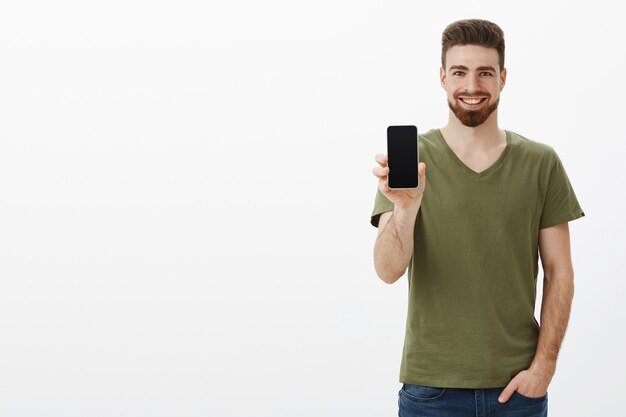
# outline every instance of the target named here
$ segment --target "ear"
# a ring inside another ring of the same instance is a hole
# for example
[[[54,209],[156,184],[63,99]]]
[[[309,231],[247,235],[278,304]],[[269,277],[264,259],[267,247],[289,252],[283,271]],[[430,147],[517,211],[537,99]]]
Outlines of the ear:
[[[445,69],[442,67],[440,67],[440,79],[441,85],[444,89],[446,88],[446,84],[447,82]]]
[[[504,88],[506,80],[507,72],[506,68],[503,68],[503,69],[500,74],[500,92]]]

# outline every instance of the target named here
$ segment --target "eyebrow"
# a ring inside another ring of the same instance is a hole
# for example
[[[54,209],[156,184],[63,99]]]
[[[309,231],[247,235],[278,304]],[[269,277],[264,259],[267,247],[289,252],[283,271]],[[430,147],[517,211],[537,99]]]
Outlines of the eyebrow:
[[[493,72],[496,72],[495,68],[491,66],[479,66],[481,67],[477,67],[476,70],[479,71],[489,70]],[[450,71],[455,69],[466,70],[467,72],[468,68],[465,66],[461,65],[454,65],[450,67]]]

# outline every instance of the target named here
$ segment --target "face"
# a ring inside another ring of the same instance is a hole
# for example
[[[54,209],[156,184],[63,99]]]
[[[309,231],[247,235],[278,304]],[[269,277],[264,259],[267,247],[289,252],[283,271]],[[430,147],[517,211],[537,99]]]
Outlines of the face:
[[[498,107],[500,92],[503,89],[506,77],[506,68],[500,72],[499,65],[499,58],[497,50],[476,45],[466,45],[450,47],[446,54],[446,68],[440,68],[441,83],[447,94],[448,105],[464,126],[475,127],[483,124]]]

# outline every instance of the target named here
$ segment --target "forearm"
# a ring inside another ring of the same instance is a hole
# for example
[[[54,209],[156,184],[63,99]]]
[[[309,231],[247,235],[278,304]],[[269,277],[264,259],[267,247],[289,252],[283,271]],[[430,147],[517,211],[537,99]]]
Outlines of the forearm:
[[[419,207],[405,210],[399,209],[395,209],[384,229],[380,234],[377,239],[374,246],[374,262],[376,271],[379,277],[385,282],[390,284],[394,282],[403,275],[413,254],[414,242],[414,228]]]
[[[541,323],[537,349],[533,362],[531,366],[545,373],[552,375],[556,372],[556,363],[561,344],[564,337],[569,319],[574,290],[573,275],[573,270],[569,269],[556,272],[546,272],[544,278],[543,295],[541,309]]]

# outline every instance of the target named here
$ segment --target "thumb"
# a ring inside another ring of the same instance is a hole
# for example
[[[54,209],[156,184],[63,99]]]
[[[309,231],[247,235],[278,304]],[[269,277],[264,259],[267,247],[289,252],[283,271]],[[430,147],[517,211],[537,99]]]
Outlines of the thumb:
[[[515,379],[512,379],[502,392],[497,400],[501,403],[506,403],[510,398],[514,391],[517,389],[518,385]]]

